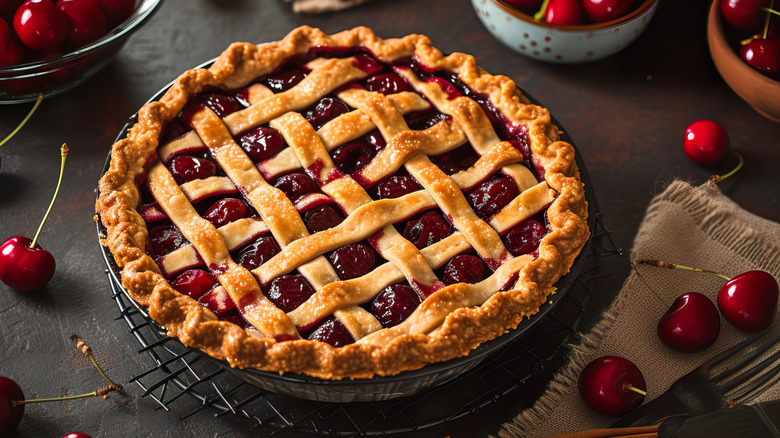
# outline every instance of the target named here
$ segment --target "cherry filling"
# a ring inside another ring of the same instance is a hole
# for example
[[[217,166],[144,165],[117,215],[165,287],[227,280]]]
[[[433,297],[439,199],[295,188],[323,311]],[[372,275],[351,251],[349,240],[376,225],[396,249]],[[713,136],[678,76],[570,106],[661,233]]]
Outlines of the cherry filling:
[[[526,129],[512,123],[483,95],[476,93],[452,73],[429,68],[407,58],[389,66],[380,62],[365,50],[344,48],[316,48],[306,55],[289,59],[276,71],[255,81],[276,93],[287,91],[302,81],[310,73],[304,64],[318,57],[354,57],[354,65],[368,73],[367,78],[341,87],[300,112],[315,129],[354,109],[337,97],[338,92],[352,86],[388,95],[416,90],[393,69],[411,68],[423,82],[438,84],[450,100],[465,95],[481,105],[502,140],[507,140],[525,156],[524,164],[539,176],[545,171],[535,166]],[[238,134],[233,138],[253,163],[284,170],[268,173],[268,182],[281,191],[295,204],[309,232],[313,234],[336,227],[346,219],[338,203],[329,201],[316,182],[303,170],[288,167],[289,156],[279,155],[287,147],[281,133],[265,124]],[[224,288],[219,286],[217,267],[210,267],[211,272],[204,269],[177,270],[168,275],[173,287],[197,300],[224,320],[248,326]],[[182,138],[193,129],[192,116],[206,106],[222,118],[250,105],[248,88],[231,91],[212,89],[195,96],[178,117],[167,124],[161,137],[161,145]],[[148,252],[159,264],[164,256],[188,244],[178,228],[171,223],[145,185],[141,185],[141,215],[149,225]],[[406,320],[424,299],[406,280],[386,287],[361,307],[378,319],[382,327],[392,327]],[[205,146],[197,143],[191,145],[185,140],[165,157],[168,167],[178,184],[224,175]],[[219,228],[241,219],[258,215],[240,191],[223,187],[192,201],[200,215]],[[499,172],[468,189],[463,195],[479,217],[488,220],[507,206],[519,193],[512,177]],[[341,173],[363,178],[360,172],[388,145],[377,128],[336,147],[330,153],[333,163]],[[370,243],[372,239],[351,243],[325,254],[340,279],[344,281],[364,276],[386,262]],[[421,211],[409,219],[394,224],[398,231],[418,248],[423,249],[451,235],[455,228],[439,209]],[[284,312],[292,312],[317,292],[297,270],[262,285],[263,294]],[[493,272],[474,250],[456,256],[435,270],[438,284],[479,283]],[[231,250],[234,261],[249,270],[259,268],[282,250],[273,236],[264,230],[251,232],[246,242]],[[544,211],[506,231],[502,238],[507,249],[512,255],[535,254],[541,240],[548,232],[544,224]],[[424,189],[403,167],[375,183],[366,179],[359,180],[373,200],[398,198]],[[302,336],[340,347],[356,341],[347,328],[335,315],[328,315],[310,327],[300,328]],[[445,174],[452,175],[472,167],[480,157],[471,144],[467,143],[430,158]],[[403,117],[412,130],[424,130],[451,118],[432,107],[407,113]],[[513,286],[516,277],[503,286],[503,291]]]

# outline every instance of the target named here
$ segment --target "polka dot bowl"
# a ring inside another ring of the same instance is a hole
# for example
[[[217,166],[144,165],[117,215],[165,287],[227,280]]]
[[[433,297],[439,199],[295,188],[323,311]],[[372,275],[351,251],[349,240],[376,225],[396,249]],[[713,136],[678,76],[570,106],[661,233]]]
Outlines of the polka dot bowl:
[[[501,0],[472,0],[473,6],[478,16],[490,33],[502,43],[521,54],[532,58],[548,62],[574,64],[595,61],[611,55],[625,48],[643,32],[651,20],[658,6],[658,0],[645,0],[631,12],[619,18],[605,22],[573,26],[569,25],[555,25],[535,20],[532,16],[519,11]]]

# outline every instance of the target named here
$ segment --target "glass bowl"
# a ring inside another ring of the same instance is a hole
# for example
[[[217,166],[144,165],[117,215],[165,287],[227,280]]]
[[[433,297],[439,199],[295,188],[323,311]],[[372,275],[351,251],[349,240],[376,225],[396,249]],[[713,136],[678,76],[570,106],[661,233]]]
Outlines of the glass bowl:
[[[109,63],[135,30],[141,27],[159,8],[164,0],[141,0],[137,8],[129,18],[101,38],[86,46],[58,57],[4,67],[0,67],[0,104],[14,104],[35,101],[40,93],[47,97],[57,95],[73,88],[90,78]]]

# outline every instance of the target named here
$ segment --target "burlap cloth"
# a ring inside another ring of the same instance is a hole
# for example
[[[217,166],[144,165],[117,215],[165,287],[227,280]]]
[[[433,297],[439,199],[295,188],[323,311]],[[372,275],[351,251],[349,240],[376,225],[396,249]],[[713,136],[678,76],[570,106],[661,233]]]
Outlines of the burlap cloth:
[[[701,353],[678,353],[662,344],[655,332],[658,320],[678,296],[689,291],[700,292],[715,300],[723,279],[700,273],[641,266],[640,273],[662,299],[651,293],[636,273],[630,274],[615,301],[592,330],[575,341],[567,363],[553,378],[547,390],[535,404],[502,427],[499,437],[538,437],[610,426],[615,420],[593,413],[582,401],[577,392],[577,378],[583,367],[593,359],[607,355],[622,356],[634,362],[642,371],[648,387],[647,401],[659,396],[677,379],[695,368],[710,357],[745,338],[746,334],[734,328],[721,317],[721,332],[715,344]],[[633,244],[630,259],[659,259],[679,264],[707,269],[732,277],[748,270],[761,269],[780,279],[780,224],[763,219],[744,210],[721,193],[716,184],[710,182],[695,187],[680,181],[676,181],[651,201]],[[780,398],[780,382],[776,379],[754,402]],[[775,321],[774,334],[780,334],[780,314]]]

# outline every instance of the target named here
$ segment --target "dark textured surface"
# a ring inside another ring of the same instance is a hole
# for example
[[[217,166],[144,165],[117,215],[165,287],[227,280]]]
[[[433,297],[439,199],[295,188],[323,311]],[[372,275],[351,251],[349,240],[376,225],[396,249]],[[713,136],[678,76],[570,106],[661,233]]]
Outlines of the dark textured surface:
[[[0,374],[15,379],[28,396],[45,397],[91,391],[104,383],[87,359],[77,354],[67,334],[77,332],[94,348],[98,359],[112,377],[123,382],[149,366],[122,321],[116,321],[117,312],[106,291],[108,286],[92,220],[95,186],[109,147],[125,122],[146,100],[185,69],[211,59],[232,41],[264,42],[279,39],[297,25],[308,24],[332,32],[359,25],[368,25],[385,38],[414,32],[428,34],[440,50],[472,52],[485,70],[510,76],[551,111],[575,141],[585,159],[603,216],[619,247],[629,249],[649,198],[674,177],[703,182],[711,172],[686,159],[681,146],[684,129],[693,119],[710,118],[722,123],[731,136],[732,145],[745,156],[746,166],[738,175],[722,183],[723,190],[744,208],[766,218],[780,222],[780,179],[776,173],[780,157],[780,126],[757,115],[727,88],[710,61],[705,39],[706,1],[663,1],[647,32],[625,51],[598,63],[571,66],[543,64],[516,55],[491,37],[475,16],[469,2],[444,0],[384,0],[339,13],[318,16],[294,15],[282,1],[220,0],[167,0],[157,15],[131,39],[113,63],[87,83],[66,94],[46,100],[26,127],[9,143],[0,148],[0,240],[19,234],[32,237],[55,187],[59,165],[59,146],[66,141],[71,149],[60,195],[39,242],[54,254],[58,264],[56,275],[45,290],[24,296],[0,284]],[[133,386],[105,401],[99,398],[28,406],[16,437],[58,437],[76,430],[97,436],[256,436],[260,432],[230,418],[215,419],[205,413],[180,421],[176,413],[159,410]],[[426,436],[476,436],[493,433],[523,407],[517,403],[501,403],[466,420],[422,434]],[[626,273],[616,272],[593,299],[589,322],[610,301]],[[29,105],[0,106],[0,138],[10,132],[29,109]]]

